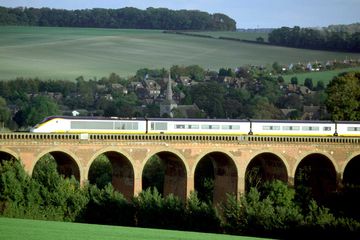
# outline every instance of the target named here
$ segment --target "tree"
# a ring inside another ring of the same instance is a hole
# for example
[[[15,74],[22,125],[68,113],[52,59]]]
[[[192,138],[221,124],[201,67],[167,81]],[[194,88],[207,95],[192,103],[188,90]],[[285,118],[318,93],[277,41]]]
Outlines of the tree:
[[[32,126],[38,123],[46,117],[54,115],[58,115],[60,114],[60,110],[58,105],[51,99],[47,97],[43,96],[38,96],[33,99],[27,107],[23,110],[25,117],[25,125],[28,126]]]
[[[332,119],[337,120],[360,120],[360,72],[351,72],[347,73],[341,74],[333,79],[329,84],[326,92],[328,96],[326,103],[327,108],[332,115]]]
[[[11,115],[11,113],[8,107],[7,108],[6,100],[4,98],[0,97],[0,129],[3,128],[4,128],[5,124],[6,124],[10,121]]]
[[[297,85],[298,83],[298,79],[295,75],[295,77],[292,77],[291,80],[291,84]]]
[[[313,90],[313,82],[311,78],[306,78],[304,82],[304,86],[308,87],[310,90]]]

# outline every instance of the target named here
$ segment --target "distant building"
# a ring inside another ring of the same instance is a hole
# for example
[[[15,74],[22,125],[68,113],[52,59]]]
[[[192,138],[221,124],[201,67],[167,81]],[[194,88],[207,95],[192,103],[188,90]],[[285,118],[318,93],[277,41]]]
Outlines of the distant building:
[[[160,104],[160,115],[161,117],[165,115],[166,115],[172,118],[173,117],[174,117],[173,109],[177,108],[178,106],[174,100],[173,99],[173,95],[171,83],[171,77],[169,72],[168,84],[167,85],[166,97],[164,101]]]

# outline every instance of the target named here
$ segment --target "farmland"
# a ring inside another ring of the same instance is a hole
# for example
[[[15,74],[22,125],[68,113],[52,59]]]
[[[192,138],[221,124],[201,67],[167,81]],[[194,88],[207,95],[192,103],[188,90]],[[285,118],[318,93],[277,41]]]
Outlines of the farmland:
[[[182,65],[186,66],[196,64],[204,68],[217,71],[220,67],[233,68],[249,64],[264,65],[270,65],[276,61],[282,64],[352,58],[356,59],[360,58],[360,54],[308,50],[270,46],[216,39],[211,39],[172,34],[165,34],[158,30],[93,29],[85,28],[56,28],[34,27],[0,27],[0,80],[13,79],[17,77],[49,79],[58,79],[73,80],[79,76],[87,78],[100,78],[114,72],[124,77],[132,76],[139,68],[168,68],[174,65]]]
[[[296,77],[298,80],[298,84],[304,84],[305,79],[307,78],[311,78],[315,83],[319,81],[322,81],[326,86],[334,77],[343,72],[354,71],[360,71],[360,67],[354,67],[352,68],[343,69],[328,71],[315,72],[295,73],[296,74],[283,75],[285,82],[290,83],[292,77]]]
[[[122,239],[145,240],[159,240],[164,239],[169,240],[173,239],[180,240],[199,240],[203,239],[222,240],[229,240],[256,239],[256,238],[233,236],[218,234],[210,234],[190,232],[186,232],[163,230],[124,227],[97,225],[83,224],[47,221],[29,220],[18,219],[0,218],[0,233],[1,239],[16,240],[28,239],[29,240],[43,240],[72,239],[81,240],[104,239]]]

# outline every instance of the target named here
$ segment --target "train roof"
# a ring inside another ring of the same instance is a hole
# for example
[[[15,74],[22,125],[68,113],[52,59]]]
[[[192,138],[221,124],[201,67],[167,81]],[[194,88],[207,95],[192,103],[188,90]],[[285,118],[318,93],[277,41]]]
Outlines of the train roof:
[[[305,123],[318,123],[327,124],[334,123],[333,121],[327,120],[268,120],[254,119],[249,120],[254,123],[262,122],[263,123],[300,123],[298,124]]]
[[[80,116],[49,116],[41,121],[39,124],[58,118],[64,119],[83,120],[116,120],[139,121],[143,121],[147,120],[152,121],[165,121],[170,122],[168,121],[185,122],[246,122],[261,123],[259,122],[266,123],[317,123],[328,124],[332,123],[347,124],[360,124],[360,121],[341,121],[319,120],[273,120],[267,119],[269,120],[253,119],[227,119],[193,118],[137,118],[132,118],[114,117]]]

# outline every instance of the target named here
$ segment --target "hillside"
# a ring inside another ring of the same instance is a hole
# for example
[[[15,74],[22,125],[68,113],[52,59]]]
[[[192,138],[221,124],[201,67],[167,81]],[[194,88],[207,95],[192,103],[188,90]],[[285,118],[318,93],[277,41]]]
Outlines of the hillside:
[[[58,79],[73,80],[82,75],[86,79],[107,76],[113,72],[125,77],[134,75],[138,69],[143,68],[158,69],[165,68],[169,69],[172,65],[180,65],[187,66],[195,64],[207,69],[218,71],[221,67],[234,68],[250,64],[259,65],[270,65],[275,62],[287,65],[293,63],[315,61],[339,60],[352,58],[356,59],[360,58],[360,54],[343,53],[324,51],[307,50],[245,43],[242,42],[203,38],[163,33],[159,30],[89,29],[91,28],[57,28],[35,27],[0,27],[0,80],[13,79],[17,77],[38,77],[42,79]]]

